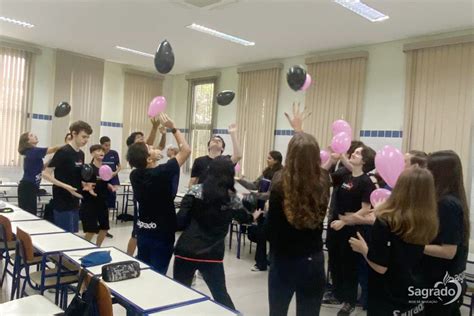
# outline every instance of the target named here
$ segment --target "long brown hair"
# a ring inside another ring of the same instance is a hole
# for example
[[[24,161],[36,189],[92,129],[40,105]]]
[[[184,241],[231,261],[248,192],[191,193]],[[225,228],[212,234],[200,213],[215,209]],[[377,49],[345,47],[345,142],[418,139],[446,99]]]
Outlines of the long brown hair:
[[[429,171],[414,165],[402,172],[390,196],[385,203],[377,207],[376,216],[386,222],[389,226],[392,232],[399,236],[404,241],[408,243],[420,245],[426,245],[433,241],[437,234],[439,225],[437,213],[435,189],[433,177]]]
[[[444,150],[431,153],[428,157],[428,168],[433,175],[435,183],[436,193],[438,201],[447,195],[452,195],[458,199],[462,207],[463,211],[464,245],[468,245],[470,234],[470,226],[469,211],[467,201],[466,192],[464,187],[462,165],[460,158],[453,150]]]
[[[33,145],[29,143],[29,136],[30,132],[25,132],[20,135],[18,147],[18,151],[20,155],[24,155],[27,149],[33,148],[34,147]]]
[[[281,179],[278,183],[276,189],[280,188],[283,194],[283,209],[288,222],[297,229],[314,229],[321,226],[325,216],[329,199],[329,178],[327,172],[320,167],[320,148],[315,138],[311,135],[304,133],[296,133],[290,141],[288,147],[285,163],[282,172]]]

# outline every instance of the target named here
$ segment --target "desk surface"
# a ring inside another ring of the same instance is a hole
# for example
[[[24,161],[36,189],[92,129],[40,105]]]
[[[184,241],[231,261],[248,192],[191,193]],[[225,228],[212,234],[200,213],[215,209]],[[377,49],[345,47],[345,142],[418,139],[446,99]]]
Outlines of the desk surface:
[[[90,249],[70,251],[63,252],[63,255],[75,264],[79,266],[81,265],[80,258],[92,252],[99,251],[109,251],[112,258],[112,262],[106,263],[109,264],[124,261],[130,261],[130,260],[139,262],[140,266],[140,269],[147,269],[150,267],[142,262],[113,247],[106,247],[102,248]],[[102,272],[102,265],[98,265],[96,266],[84,268],[89,272],[95,275],[100,275]]]
[[[1,201],[5,206],[13,209],[13,212],[9,213],[0,213],[0,215],[2,215],[6,217],[11,221],[34,220],[39,220],[40,218],[19,208],[19,207],[13,205],[7,202],[3,201]]]
[[[14,300],[1,304],[0,305],[0,315],[53,315],[64,311],[43,296],[39,295],[30,296]]]
[[[45,220],[30,220],[26,221],[15,221],[11,223],[13,233],[16,233],[18,227],[27,233],[31,235],[39,234],[60,233],[64,233],[64,230],[49,222]]]
[[[200,302],[171,309],[166,310],[161,312],[152,313],[148,315],[167,316],[186,316],[190,315],[197,316],[234,316],[239,314],[217,304],[212,301],[208,300],[206,301]]]
[[[36,235],[31,235],[33,246],[43,253],[48,253],[66,251],[71,250],[88,249],[93,248],[97,249],[97,246],[71,233],[60,233],[56,234]]]
[[[193,300],[206,300],[205,296],[174,281],[150,269],[141,271],[140,277],[132,279],[116,282],[106,282],[107,286],[115,296],[117,296],[136,307],[143,312],[159,309],[182,303],[192,303]]]

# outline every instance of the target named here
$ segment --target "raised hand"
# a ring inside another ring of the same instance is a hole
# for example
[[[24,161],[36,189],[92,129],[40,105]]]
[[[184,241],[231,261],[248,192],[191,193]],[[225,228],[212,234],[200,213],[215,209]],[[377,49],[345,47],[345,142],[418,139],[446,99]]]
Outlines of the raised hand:
[[[311,115],[311,112],[306,109],[306,106],[302,112],[300,109],[300,103],[293,102],[293,117],[291,118],[287,112],[284,113],[294,131],[299,132],[303,131],[302,125],[304,120]]]
[[[234,123],[233,123],[228,126],[228,130],[229,134],[234,133],[238,132],[237,131],[237,125]]]
[[[171,119],[168,115],[164,113],[160,113],[158,117],[159,117],[159,120],[164,127],[172,129],[175,128],[174,122]]]

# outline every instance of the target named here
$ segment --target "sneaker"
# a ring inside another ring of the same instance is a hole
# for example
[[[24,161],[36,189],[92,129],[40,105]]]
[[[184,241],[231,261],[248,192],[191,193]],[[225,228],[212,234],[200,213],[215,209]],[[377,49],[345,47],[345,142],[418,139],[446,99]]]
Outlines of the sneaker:
[[[341,302],[337,299],[332,291],[327,291],[329,292],[326,292],[323,298],[322,303],[322,304],[333,305],[339,305],[343,303]]]
[[[251,271],[256,272],[266,271],[266,268],[265,270],[261,269],[256,265],[254,265],[251,269]]]
[[[107,232],[106,237],[111,238],[113,238],[113,235],[109,233],[108,234]]]
[[[344,303],[343,307],[341,308],[337,314],[337,316],[348,316],[352,314],[355,310],[355,306],[351,305],[348,303]]]

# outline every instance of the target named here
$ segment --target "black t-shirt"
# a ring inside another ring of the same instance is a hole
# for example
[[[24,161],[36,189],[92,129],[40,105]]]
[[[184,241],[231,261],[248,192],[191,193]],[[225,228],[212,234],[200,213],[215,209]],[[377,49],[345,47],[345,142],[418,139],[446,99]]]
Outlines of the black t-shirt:
[[[107,186],[108,182],[101,179],[99,175],[99,168],[92,163],[91,164],[94,174],[94,178],[88,183],[95,183],[95,187],[94,191],[97,195],[97,197],[93,196],[87,191],[82,191],[83,198],[81,206],[82,209],[89,208],[93,208],[98,209],[106,207],[107,203],[108,192],[108,188]]]
[[[362,202],[370,203],[370,195],[375,188],[375,186],[368,175],[364,174],[357,177],[353,177],[352,174],[343,173],[340,177],[332,177],[333,185],[339,187],[335,195],[335,201],[333,214],[334,218],[347,212],[356,212],[362,208]]]
[[[180,171],[179,165],[176,159],[172,158],[165,163],[153,168],[139,169],[134,169],[130,175],[130,180],[133,188],[134,196],[137,202],[138,211],[137,230],[138,234],[142,234],[151,236],[155,236],[161,233],[174,233],[177,227],[175,206],[174,205],[174,198],[172,190],[172,182],[175,177]]]
[[[335,166],[332,167],[330,173],[331,180],[333,189],[332,192],[331,196],[329,209],[328,214],[328,223],[332,222],[333,220],[337,219],[334,214],[335,213],[336,205],[336,200],[337,192],[339,189],[339,187],[342,183],[342,177],[351,174],[351,171],[346,168],[341,162],[337,167]],[[335,186],[334,182],[335,180],[337,184]]]
[[[422,261],[424,246],[411,244],[404,242],[399,236],[392,232],[386,222],[376,219],[372,228],[372,236],[367,257],[372,262],[387,268],[386,273],[382,275],[369,268],[368,299],[368,315],[398,315],[410,310],[419,309],[418,297],[409,297],[409,286],[419,287],[420,283],[413,269]],[[401,311],[398,314],[393,311]]]
[[[210,164],[213,160],[213,158],[212,158],[207,155],[205,156],[199,157],[195,159],[192,167],[191,174],[191,178],[195,178],[194,177],[198,178],[198,184],[199,184],[203,183],[207,176],[208,169]],[[222,157],[228,157],[230,160],[231,158],[230,154],[225,156]]]
[[[82,150],[76,151],[73,147],[68,144],[59,149],[54,155],[48,166],[48,167],[55,168],[54,175],[57,180],[74,187],[79,191],[81,190],[81,170],[84,160],[84,153]],[[75,197],[68,191],[62,188],[53,185],[53,197],[56,211],[68,211],[80,208],[79,207],[79,199]]]
[[[430,244],[438,244],[457,245],[457,251],[453,259],[443,259],[425,255],[419,272],[422,273],[426,282],[426,286],[439,281],[443,281],[447,271],[452,278],[458,275],[465,271],[468,253],[468,247],[463,245],[464,237],[463,212],[462,206],[459,200],[455,197],[451,195],[445,195],[438,203],[439,229],[438,237]]]

